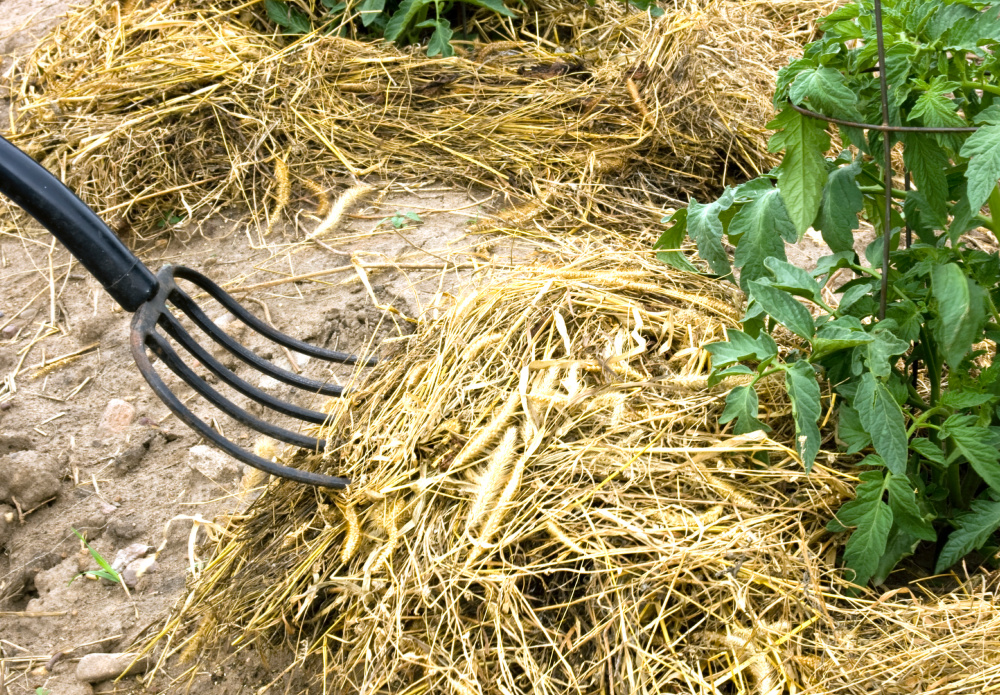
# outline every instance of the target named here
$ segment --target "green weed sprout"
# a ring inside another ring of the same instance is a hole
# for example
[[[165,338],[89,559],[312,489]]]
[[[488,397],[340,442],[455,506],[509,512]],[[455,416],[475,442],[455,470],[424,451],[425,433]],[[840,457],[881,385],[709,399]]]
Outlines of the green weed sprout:
[[[73,533],[78,537],[90,553],[101,569],[95,570],[86,570],[73,577],[70,582],[71,583],[81,576],[89,576],[107,580],[119,584],[125,587],[122,577],[101,554],[96,551],[86,540],[84,536],[76,529],[72,528]]]

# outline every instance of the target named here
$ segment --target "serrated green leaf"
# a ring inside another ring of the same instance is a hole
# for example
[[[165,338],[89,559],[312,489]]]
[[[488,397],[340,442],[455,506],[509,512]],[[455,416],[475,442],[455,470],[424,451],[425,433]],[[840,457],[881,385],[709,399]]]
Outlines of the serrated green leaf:
[[[804,297],[818,304],[823,304],[821,296],[821,287],[809,272],[778,258],[770,257],[765,260],[765,265],[774,278],[770,283],[771,286],[798,296]]]
[[[860,12],[860,6],[856,3],[850,3],[837,8],[828,15],[817,21],[820,27],[825,29],[830,26],[842,21],[854,19],[858,17]]]
[[[719,418],[720,424],[725,424],[735,419],[734,434],[743,434],[759,430],[770,431],[771,428],[757,418],[759,410],[759,403],[757,394],[753,386],[737,386],[727,395],[725,408]]]
[[[517,14],[505,6],[502,0],[462,0],[462,2],[492,10],[494,12],[503,16],[512,17],[516,17]]]
[[[929,39],[934,40],[938,39],[959,20],[970,17],[974,17],[978,14],[975,9],[966,5],[958,3],[954,3],[944,4],[942,3],[931,17],[927,25],[925,30]]]
[[[726,276],[732,272],[728,254],[721,244],[724,231],[721,215],[733,204],[733,193],[727,189],[719,199],[709,204],[701,204],[692,198],[687,209],[686,223],[689,236],[695,241],[700,256],[707,261],[714,274]]]
[[[795,230],[795,241],[814,223],[822,200],[823,192],[828,177],[824,155],[830,146],[830,139],[822,122],[799,113],[790,106],[786,107],[767,127],[779,131],[771,136],[768,147],[771,152],[785,151],[782,161],[777,169],[778,185],[787,215]]]
[[[449,57],[455,54],[450,42],[453,35],[449,20],[442,18],[436,21],[435,26],[435,30],[428,43],[427,50],[427,56],[432,57],[438,55],[445,57]],[[412,220],[419,222],[423,221],[414,213],[408,213],[407,215],[413,215]]]
[[[759,303],[766,313],[797,335],[807,340],[813,338],[814,328],[813,320],[808,310],[788,293],[757,281],[749,281],[749,294]]]
[[[961,155],[970,159],[966,171],[967,184],[966,193],[970,209],[976,213],[984,205],[1000,178],[1000,125],[985,125],[967,138],[960,151]]]
[[[995,400],[998,396],[988,393],[981,393],[962,390],[964,391],[948,391],[941,395],[940,404],[948,406],[957,409],[963,410],[976,407]]]
[[[860,171],[860,161],[840,167],[831,172],[823,189],[816,225],[821,232],[823,239],[833,252],[853,251],[854,240],[853,231],[858,227],[858,215],[863,208],[863,196],[856,178]]]
[[[836,515],[837,521],[845,527],[856,527],[845,548],[844,557],[845,564],[856,573],[852,581],[860,585],[865,585],[876,571],[879,561],[885,553],[889,533],[893,523],[893,511],[882,499],[886,483],[880,470],[863,471],[859,476],[861,481],[856,490],[856,498],[842,506]]]
[[[894,524],[891,530],[887,541],[886,548],[870,581],[875,585],[881,585],[885,582],[897,564],[904,558],[913,554],[921,540],[903,530]]]
[[[712,364],[715,369],[745,360],[751,360],[762,361],[777,355],[777,347],[773,340],[767,334],[763,334],[755,340],[742,331],[729,329],[727,333],[728,342],[718,342],[705,345],[704,349],[712,355]]]
[[[843,403],[839,410],[839,417],[837,423],[837,436],[847,447],[846,453],[856,453],[871,445],[871,437],[861,424],[859,416],[855,408]]]
[[[925,519],[917,500],[917,494],[914,486],[907,477],[890,474],[888,482],[889,504],[893,511],[893,517],[896,525],[908,533],[921,540],[932,541],[936,540],[936,534],[931,523]]]
[[[881,324],[870,333],[874,339],[863,348],[866,366],[878,378],[887,378],[892,372],[893,357],[901,355],[909,349],[909,343],[899,339],[887,330],[879,330]]]
[[[948,186],[946,169],[950,166],[948,156],[932,136],[921,133],[903,133],[904,146],[904,162],[923,198],[928,204],[930,212],[938,219],[946,219],[947,211]]]
[[[953,368],[957,367],[977,339],[983,325],[985,310],[982,291],[971,278],[967,278],[960,266],[955,263],[948,263],[934,267],[931,273],[932,292],[937,304],[937,318],[931,326],[947,364]]]
[[[305,34],[310,32],[312,28],[308,17],[299,10],[280,0],[265,0],[265,6],[269,19],[290,32],[298,34]]]
[[[873,342],[876,338],[872,335],[862,330],[848,328],[835,324],[826,324],[818,330],[816,336],[812,342],[812,359],[817,360],[841,350],[849,349]]]
[[[853,404],[858,413],[862,427],[870,434],[875,449],[893,474],[904,475],[906,470],[907,452],[907,438],[904,417],[901,408],[885,385],[870,372],[865,372],[862,376]]]
[[[687,208],[680,208],[670,216],[662,219],[668,226],[653,246],[654,250],[658,250],[656,255],[658,260],[671,266],[689,272],[696,272],[697,270],[679,250],[684,239],[687,235]]]
[[[908,78],[912,66],[913,60],[917,53],[917,47],[906,41],[900,41],[888,46],[885,52],[887,80],[890,91],[889,95],[892,105],[899,105],[905,100],[912,88],[912,81]]]
[[[794,226],[788,216],[781,198],[777,190],[773,189],[743,206],[730,222],[729,232],[731,236],[740,235],[734,256],[734,264],[741,269],[740,284],[745,292],[749,281],[758,279],[767,275],[765,260],[770,257],[787,260],[783,240],[794,241],[796,237]]]
[[[910,441],[910,448],[928,460],[938,464],[942,466],[946,466],[945,457],[940,446],[933,443],[928,439],[924,438],[915,438]]]
[[[789,95],[792,102],[826,115],[857,122],[863,120],[857,106],[858,101],[856,92],[847,85],[844,75],[838,70],[828,67],[820,67],[801,72],[789,88]]]
[[[395,13],[391,16],[386,25],[383,35],[386,40],[391,41],[396,41],[413,22],[422,8],[431,3],[431,0],[402,0]]]
[[[795,447],[802,459],[807,473],[811,470],[822,441],[818,423],[821,413],[820,390],[813,367],[807,361],[797,361],[786,370],[786,388],[790,399],[795,428]]]
[[[972,502],[968,511],[958,514],[954,520],[956,528],[951,532],[938,557],[935,568],[935,573],[942,573],[969,553],[982,547],[1000,526],[1000,502],[984,499],[979,499]]]
[[[951,442],[955,445],[955,452],[952,456],[962,455],[979,475],[992,489],[1000,491],[1000,451],[993,445],[991,434],[985,427],[949,427],[947,433]]]
[[[385,5],[385,0],[364,0],[358,8],[358,13],[361,18],[363,26],[368,27],[371,23],[377,19],[384,9]]]

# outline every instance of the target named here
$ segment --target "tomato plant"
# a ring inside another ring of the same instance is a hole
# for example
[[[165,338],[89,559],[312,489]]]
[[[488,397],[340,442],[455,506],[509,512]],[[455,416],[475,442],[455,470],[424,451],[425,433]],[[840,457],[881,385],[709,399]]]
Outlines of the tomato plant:
[[[713,357],[713,380],[735,373],[755,375],[754,383],[730,391],[721,422],[732,422],[737,434],[761,428],[755,382],[768,374],[783,374],[792,406],[797,450],[808,470],[825,440],[819,426],[822,383],[837,396],[837,439],[848,452],[862,454],[855,499],[843,505],[829,525],[831,531],[850,531],[843,558],[856,583],[883,582],[895,565],[922,543],[934,544],[935,572],[942,572],[973,551],[995,555],[1000,524],[1000,364],[995,359],[1000,333],[1000,256],[968,245],[963,234],[978,226],[996,233],[1000,208],[1000,51],[1000,3],[969,0],[886,0],[882,4],[889,125],[913,129],[889,133],[851,126],[884,122],[874,10],[871,0],[857,0],[822,19],[823,36],[777,75],[770,149],[783,157],[773,172],[725,190],[719,198],[706,204],[694,200],[665,220],[668,226],[656,245],[664,262],[691,270],[695,268],[679,249],[683,239],[690,236],[711,272],[739,283],[749,300],[742,331],[730,331],[727,341],[706,346]],[[832,252],[810,273],[787,262],[785,242],[797,242],[810,227],[819,231]],[[885,203],[883,137],[901,148],[909,182],[892,189],[888,217]],[[771,335],[779,324],[802,340],[799,349],[780,353]],[[854,250],[860,216],[873,225],[879,236],[859,254]],[[838,270],[854,276],[836,290],[839,302],[825,302],[822,290]],[[886,299],[880,299],[884,239],[889,239]],[[831,131],[836,131],[843,146],[831,154]],[[840,126],[808,115],[803,109],[840,121]],[[732,261],[723,246],[724,239],[736,247]],[[951,132],[921,132],[921,127],[956,129]],[[912,232],[912,243],[899,243]]]

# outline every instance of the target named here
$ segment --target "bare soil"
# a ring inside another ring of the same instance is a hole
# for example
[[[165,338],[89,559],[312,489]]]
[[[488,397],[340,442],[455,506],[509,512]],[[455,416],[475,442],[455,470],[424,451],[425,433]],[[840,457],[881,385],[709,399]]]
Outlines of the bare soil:
[[[210,448],[174,417],[145,384],[129,353],[129,318],[47,233],[9,210],[0,214],[0,377],[9,377],[15,389],[0,404],[0,643],[9,694],[48,692],[60,695],[139,689],[136,679],[91,686],[76,679],[76,664],[87,653],[122,651],[174,606],[203,563],[201,542],[222,529],[211,522],[246,508],[263,488],[257,472]],[[239,295],[245,306],[291,335],[338,350],[362,352],[388,338],[410,332],[414,322],[448,303],[448,291],[470,274],[469,265],[488,264],[484,238],[465,235],[465,225],[489,194],[448,190],[428,184],[418,189],[389,186],[380,202],[359,208],[319,245],[297,243],[318,221],[305,215],[276,229],[260,244],[259,231],[244,210],[225,211],[198,223],[181,224],[150,241],[135,243],[135,252],[153,269],[169,262],[199,269],[220,283],[255,284],[339,268],[328,276],[282,284]],[[110,561],[135,543],[147,547],[156,564],[127,594],[121,586],[74,576],[99,567],[71,530],[83,532],[95,550]],[[282,671],[275,661],[267,669],[255,658],[224,672],[208,664],[190,692],[240,692],[267,682]],[[288,368],[287,353],[243,327],[214,302],[203,302],[208,314],[260,355]],[[240,444],[251,449],[260,438],[193,397],[188,406]],[[291,355],[306,375],[348,383],[350,368],[329,369],[302,355]],[[239,375],[280,397],[290,397],[290,390],[231,360]],[[398,211],[416,211],[424,222],[398,230],[384,220]],[[171,375],[167,381],[185,401],[195,394]],[[365,267],[366,287],[351,260]],[[394,262],[407,265],[403,269],[379,268]],[[335,193],[351,185],[347,180],[332,189]],[[228,394],[245,407],[246,398]],[[81,355],[51,363],[83,349]],[[120,421],[101,423],[115,413]],[[460,272],[444,258],[465,267]]]

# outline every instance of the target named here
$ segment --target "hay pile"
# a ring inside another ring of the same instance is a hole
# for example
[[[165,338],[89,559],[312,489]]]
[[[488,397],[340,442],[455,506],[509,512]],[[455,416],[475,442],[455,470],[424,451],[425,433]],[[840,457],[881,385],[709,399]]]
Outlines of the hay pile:
[[[406,51],[319,33],[297,39],[270,35],[263,3],[210,0],[156,0],[122,3],[102,0],[72,16],[13,72],[8,88],[15,105],[13,141],[60,175],[121,232],[149,236],[178,216],[201,218],[219,206],[235,204],[253,211],[278,210],[275,202],[306,198],[347,176],[436,177],[464,186],[474,181],[514,194],[510,205],[529,205],[501,219],[516,226],[541,213],[554,229],[607,228],[650,236],[672,197],[718,189],[726,178],[753,176],[773,165],[763,126],[771,117],[770,97],[775,70],[794,56],[815,33],[811,22],[833,4],[831,0],[729,2],[725,0],[685,0],[657,21],[614,0],[590,8],[574,0],[534,0],[526,5],[520,40],[468,45],[462,58],[428,59],[419,47]],[[481,30],[507,31],[481,14]]]
[[[844,464],[831,454],[807,477],[790,449],[791,419],[781,382],[760,384],[763,410],[774,432],[733,437],[716,425],[728,385],[705,389],[706,353],[700,348],[734,326],[735,302],[709,280],[668,270],[639,255],[593,246],[546,266],[498,277],[400,345],[398,353],[370,373],[352,399],[335,403],[327,453],[321,460],[298,456],[297,465],[350,476],[357,482],[344,496],[278,483],[232,525],[192,592],[155,641],[171,683],[184,688],[206,662],[227,668],[220,655],[285,646],[296,656],[292,668],[311,677],[310,692],[413,693],[846,693],[981,692],[1000,675],[999,619],[990,602],[995,581],[981,577],[952,594],[924,602],[909,589],[872,599],[848,599],[834,561],[842,540],[823,531],[826,521],[851,489]]]

